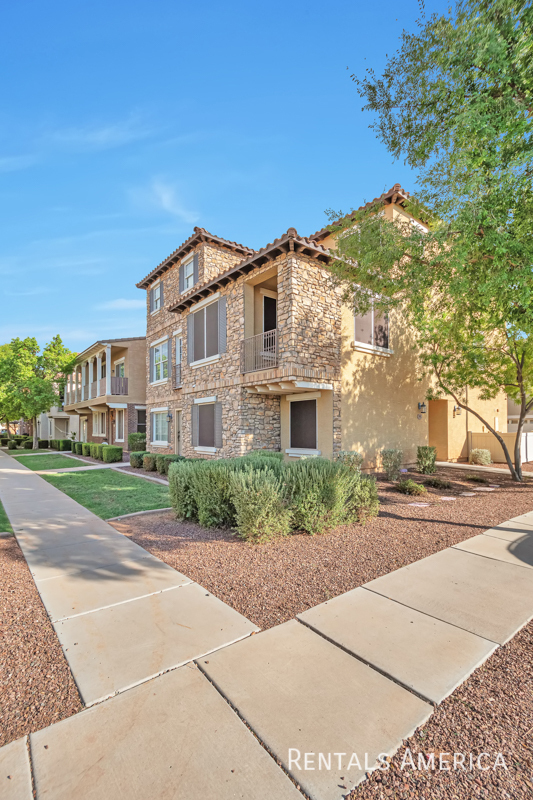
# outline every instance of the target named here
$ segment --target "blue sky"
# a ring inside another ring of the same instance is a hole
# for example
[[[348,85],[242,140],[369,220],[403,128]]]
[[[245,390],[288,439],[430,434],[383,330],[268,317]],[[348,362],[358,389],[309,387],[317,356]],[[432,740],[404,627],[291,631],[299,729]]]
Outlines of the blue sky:
[[[415,182],[410,169],[390,157],[368,128],[371,118],[360,111],[362,103],[349,76],[371,66],[379,70],[394,51],[402,28],[414,30],[419,7],[416,1],[371,3],[351,2],[196,2],[117,0],[82,4],[55,0],[36,0],[3,5],[0,59],[0,211],[2,217],[0,255],[0,344],[16,336],[35,335],[42,345],[58,332],[71,349],[81,351],[96,339],[145,334],[144,294],[134,286],[199,226],[219,235],[259,249],[292,226],[306,236],[326,224],[325,208],[348,211],[399,182],[409,189]],[[444,1],[434,0],[426,9],[445,9]]]

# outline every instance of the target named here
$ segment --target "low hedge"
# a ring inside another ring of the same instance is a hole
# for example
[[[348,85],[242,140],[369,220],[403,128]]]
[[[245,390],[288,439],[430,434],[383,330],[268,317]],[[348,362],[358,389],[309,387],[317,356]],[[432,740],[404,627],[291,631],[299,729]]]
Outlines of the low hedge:
[[[39,448],[42,449],[47,449],[49,446],[49,441],[45,439],[40,439],[38,440]]]
[[[157,458],[156,454],[146,453],[143,457],[143,461],[142,465],[145,470],[150,471],[156,471],[156,458]]]
[[[98,457],[98,452],[97,447],[98,449],[98,444],[96,443],[90,443],[90,456],[93,458],[97,459]]]
[[[292,464],[283,463],[277,458],[261,457],[254,454],[242,458],[198,461],[183,460],[171,462],[168,469],[171,503],[177,518],[194,520],[207,527],[234,526],[237,535],[250,541],[261,542],[294,530],[302,530],[312,534],[320,533],[342,524],[362,522],[378,513],[379,505],[375,480],[341,463],[334,463],[322,458],[301,460]],[[144,457],[144,464],[155,458],[151,455]]]
[[[59,446],[59,450],[62,451],[71,451],[72,449],[72,440],[70,439],[60,439],[58,440]]]
[[[32,439],[28,439],[23,442],[23,448],[28,450],[33,449],[33,441]]]
[[[4,447],[8,445],[8,441],[9,441],[8,437],[0,437],[0,446],[2,446]]]
[[[83,444],[85,443],[79,442],[75,442],[74,445],[73,449],[76,454],[81,455],[82,455],[83,451]]]
[[[17,446],[17,442],[13,439],[11,440],[9,440],[7,446],[9,451],[10,450],[16,450]]]
[[[148,451],[135,451],[130,453],[130,466],[137,468],[143,468],[143,457],[148,454]]]
[[[103,446],[103,462],[110,463],[121,462],[123,457],[123,448],[118,446],[108,445]]]
[[[139,452],[143,450],[145,451],[146,443],[146,434],[139,432],[133,432],[128,434],[128,450],[131,452]]]
[[[91,450],[92,444],[87,442],[83,442],[85,443],[82,443],[82,452],[81,454],[85,456],[91,456]]]
[[[161,454],[156,456],[156,469],[158,473],[165,476],[168,475],[168,471],[170,464],[179,461],[185,460],[183,456],[173,454],[167,455],[163,455]]]

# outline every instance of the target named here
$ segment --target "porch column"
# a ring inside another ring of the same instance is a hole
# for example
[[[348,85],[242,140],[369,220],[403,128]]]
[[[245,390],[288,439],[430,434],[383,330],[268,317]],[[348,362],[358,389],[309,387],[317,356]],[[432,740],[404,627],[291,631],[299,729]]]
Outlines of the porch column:
[[[94,357],[89,358],[88,367],[89,378],[88,385],[89,387],[88,392],[88,398],[92,400],[92,388],[94,369]]]
[[[97,396],[101,395],[100,394],[100,383],[102,375],[102,352],[100,351],[97,355]]]
[[[112,369],[111,360],[111,345],[107,343],[106,348],[106,394],[111,396],[111,373]]]
[[[75,372],[75,390],[76,402],[79,402],[81,400],[80,391],[80,373],[81,365],[76,365]]]

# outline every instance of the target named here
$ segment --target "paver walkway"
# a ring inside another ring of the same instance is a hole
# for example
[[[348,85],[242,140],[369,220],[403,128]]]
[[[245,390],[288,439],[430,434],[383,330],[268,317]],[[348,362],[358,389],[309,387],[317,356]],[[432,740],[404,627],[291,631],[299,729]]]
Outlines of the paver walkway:
[[[429,718],[434,707],[533,616],[533,511],[304,612],[297,619],[250,637],[256,627],[203,589],[143,550],[30,471],[0,455],[0,495],[88,709],[30,736],[31,767],[25,738],[0,749],[0,797],[31,800],[30,773],[39,799],[43,798],[93,800],[137,798],[195,800],[237,798],[298,800],[297,784],[313,800],[339,800],[374,767],[379,754],[393,755],[400,743]]]

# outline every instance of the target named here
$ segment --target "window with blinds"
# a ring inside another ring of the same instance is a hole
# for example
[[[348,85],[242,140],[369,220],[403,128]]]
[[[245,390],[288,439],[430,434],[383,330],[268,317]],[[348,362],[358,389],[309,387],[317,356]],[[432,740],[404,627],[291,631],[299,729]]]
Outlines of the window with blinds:
[[[197,311],[190,314],[187,320],[187,358],[189,364],[202,361],[206,359],[226,352],[226,298],[222,297],[218,300],[207,305]]]

